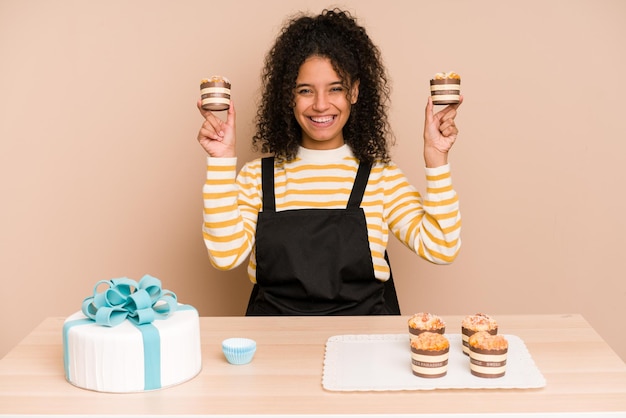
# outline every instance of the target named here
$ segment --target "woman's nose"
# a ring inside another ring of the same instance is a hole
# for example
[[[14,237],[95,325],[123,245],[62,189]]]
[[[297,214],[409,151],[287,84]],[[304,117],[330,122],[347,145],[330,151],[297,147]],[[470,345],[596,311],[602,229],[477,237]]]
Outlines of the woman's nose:
[[[324,93],[323,92],[321,93],[317,93],[315,96],[313,105],[313,109],[316,111],[323,111],[329,108],[328,96]]]

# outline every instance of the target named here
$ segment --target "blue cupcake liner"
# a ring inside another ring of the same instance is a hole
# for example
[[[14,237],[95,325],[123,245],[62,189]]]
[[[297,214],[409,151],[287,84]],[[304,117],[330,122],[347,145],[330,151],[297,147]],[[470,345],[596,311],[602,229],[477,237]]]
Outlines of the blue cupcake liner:
[[[256,342],[252,339],[237,337],[233,338],[228,338],[222,342],[222,350],[228,362],[237,365],[241,365],[250,363],[256,351]]]

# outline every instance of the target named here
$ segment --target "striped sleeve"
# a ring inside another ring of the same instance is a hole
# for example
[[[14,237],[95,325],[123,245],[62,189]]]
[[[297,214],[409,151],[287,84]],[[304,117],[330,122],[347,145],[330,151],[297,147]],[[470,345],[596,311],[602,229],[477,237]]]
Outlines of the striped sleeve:
[[[254,234],[259,205],[255,203],[258,199],[255,186],[251,182],[255,176],[243,171],[238,178],[236,172],[236,158],[209,158],[207,160],[207,175],[203,190],[204,211],[203,216],[203,237],[212,265],[219,269],[224,270],[235,268],[243,262],[251,252],[254,242]]]
[[[436,264],[449,264],[456,258],[461,244],[460,236],[461,222],[458,197],[453,188],[449,164],[435,168],[426,168],[427,188],[423,198],[408,182],[399,169],[392,170],[386,180],[387,184],[386,201],[388,202],[386,215],[391,230],[402,242],[425,259]]]

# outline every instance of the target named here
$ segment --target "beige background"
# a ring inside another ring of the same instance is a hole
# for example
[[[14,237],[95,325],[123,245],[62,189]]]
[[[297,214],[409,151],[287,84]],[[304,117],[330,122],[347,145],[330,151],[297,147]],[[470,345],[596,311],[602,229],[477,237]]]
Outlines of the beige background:
[[[263,57],[286,16],[300,9],[319,12],[323,5],[319,0],[213,1],[70,1],[0,0],[0,282],[0,357],[46,316],[64,316],[77,311],[97,280],[126,276],[138,279],[147,272],[159,278],[185,302],[195,305],[202,315],[243,315],[250,287],[243,268],[223,273],[210,268],[201,237],[201,191],[204,175],[204,153],[194,139],[202,121],[195,107],[201,77],[217,73],[230,76],[237,105],[240,163],[254,157],[249,143]],[[626,130],[623,122],[626,66],[626,1],[474,1],[422,2],[360,0],[337,3],[355,12],[381,49],[393,82],[392,120],[397,139],[394,158],[420,190],[424,187],[420,135],[430,75],[452,69],[462,74],[465,100],[457,120],[462,132],[451,156],[454,181],[461,199],[464,246],[455,264],[445,267],[430,265],[394,242],[389,249],[404,314],[426,310],[441,314],[493,313],[581,313],[625,360],[626,283],[624,273]]]

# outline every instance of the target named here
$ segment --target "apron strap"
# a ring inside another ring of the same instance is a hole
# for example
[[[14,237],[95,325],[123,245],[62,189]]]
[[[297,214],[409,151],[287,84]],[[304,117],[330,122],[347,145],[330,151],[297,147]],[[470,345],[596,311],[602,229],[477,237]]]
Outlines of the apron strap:
[[[361,162],[359,166],[349,200],[346,208],[359,208],[361,203],[368,180],[371,169],[371,165],[365,162]]]
[[[393,315],[401,315],[399,303],[397,296],[396,290],[390,263],[387,251],[385,251],[385,259],[389,267],[390,271],[390,276],[388,280],[384,282],[384,295],[386,311],[386,314]]]
[[[265,212],[275,212],[275,203],[274,180],[274,157],[266,157],[262,159],[262,179],[263,205],[262,210]]]

